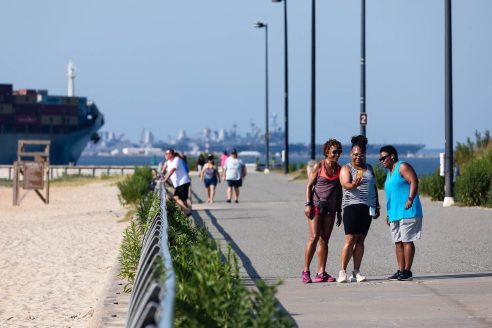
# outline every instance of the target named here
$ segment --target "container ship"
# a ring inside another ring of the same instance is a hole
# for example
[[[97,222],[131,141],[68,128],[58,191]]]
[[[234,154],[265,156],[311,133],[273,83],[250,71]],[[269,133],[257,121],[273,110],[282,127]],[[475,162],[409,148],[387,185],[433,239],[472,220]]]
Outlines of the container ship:
[[[51,140],[50,153],[50,164],[61,165],[76,164],[83,150],[90,140],[97,142],[98,138],[97,131],[104,125],[104,117],[99,111],[95,103],[84,97],[73,96],[73,85],[69,83],[69,96],[61,96],[49,95],[47,90],[39,90],[27,89],[13,90],[13,84],[0,84],[0,164],[11,164],[17,160],[17,148],[18,140]],[[73,73],[71,77],[73,82]]]

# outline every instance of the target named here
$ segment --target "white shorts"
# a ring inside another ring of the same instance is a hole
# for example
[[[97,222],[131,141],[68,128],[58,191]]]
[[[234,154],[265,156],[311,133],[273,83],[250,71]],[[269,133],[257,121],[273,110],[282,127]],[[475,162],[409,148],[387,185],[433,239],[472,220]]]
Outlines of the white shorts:
[[[421,238],[422,222],[422,217],[416,217],[414,218],[407,218],[396,221],[390,222],[390,226],[391,238],[393,243],[402,242],[412,242]]]

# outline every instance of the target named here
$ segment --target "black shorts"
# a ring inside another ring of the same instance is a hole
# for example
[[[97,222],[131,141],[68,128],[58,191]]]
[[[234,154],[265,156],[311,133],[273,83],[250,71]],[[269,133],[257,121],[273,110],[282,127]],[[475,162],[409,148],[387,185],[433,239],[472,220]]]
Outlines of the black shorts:
[[[240,180],[227,180],[227,183],[228,187],[241,187],[242,185],[242,179],[238,179]]]
[[[355,205],[350,205],[344,208],[343,215],[343,221],[345,233],[347,235],[354,235],[358,234],[363,235],[367,235],[372,221],[369,211],[369,206],[362,204],[353,204]]]
[[[174,196],[176,196],[183,201],[186,202],[188,198],[189,192],[190,183],[186,183],[175,188]]]

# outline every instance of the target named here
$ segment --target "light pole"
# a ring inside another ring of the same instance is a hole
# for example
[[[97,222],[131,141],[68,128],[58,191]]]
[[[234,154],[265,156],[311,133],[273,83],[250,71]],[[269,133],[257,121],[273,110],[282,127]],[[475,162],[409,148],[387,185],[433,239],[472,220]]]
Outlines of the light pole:
[[[265,133],[266,155],[265,169],[264,172],[267,173],[269,172],[269,116],[269,91],[268,58],[268,24],[263,23],[258,21],[255,25],[256,28],[265,28],[265,110],[266,108],[265,115]]]
[[[452,206],[454,203],[453,176],[454,172],[453,157],[453,120],[452,69],[452,9],[451,0],[445,0],[445,196],[443,204],[444,207]]]
[[[312,31],[311,35],[312,37],[311,58],[311,140],[310,159],[315,161],[315,139],[316,127],[315,123],[316,107],[316,9],[315,11],[316,0],[312,0]]]
[[[285,73],[284,78],[284,85],[285,89],[284,96],[284,103],[285,107],[284,111],[285,119],[284,134],[285,132],[284,141],[285,154],[284,167],[284,173],[288,175],[289,169],[289,147],[288,138],[289,134],[288,127],[288,30],[287,25],[288,27],[287,20],[287,0],[271,0],[275,3],[284,2],[284,69]]]
[[[365,0],[361,0],[361,57],[360,61],[361,73],[360,99],[360,134],[366,137],[366,126],[367,122],[366,105],[365,93],[366,89],[365,80],[366,80],[365,53]]]

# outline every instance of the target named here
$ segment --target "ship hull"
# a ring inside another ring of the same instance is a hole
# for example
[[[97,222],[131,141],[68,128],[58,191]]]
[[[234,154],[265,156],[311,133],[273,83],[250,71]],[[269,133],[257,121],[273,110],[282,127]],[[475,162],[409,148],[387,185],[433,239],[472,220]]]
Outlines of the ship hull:
[[[71,133],[63,134],[55,134],[51,135],[46,133],[4,133],[0,134],[0,164],[13,164],[17,159],[17,149],[19,140],[47,140],[51,141],[50,148],[50,164],[59,165],[76,164],[82,152],[87,144],[90,140],[92,135],[98,131],[104,122],[103,115],[99,115],[96,119],[94,125]]]

